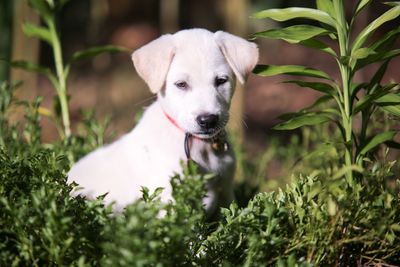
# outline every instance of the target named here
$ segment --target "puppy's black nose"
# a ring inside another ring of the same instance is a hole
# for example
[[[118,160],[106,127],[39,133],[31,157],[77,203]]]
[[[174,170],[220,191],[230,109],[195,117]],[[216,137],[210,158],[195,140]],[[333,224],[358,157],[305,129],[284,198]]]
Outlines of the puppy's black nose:
[[[219,118],[219,116],[214,114],[200,114],[196,119],[197,122],[200,127],[204,129],[209,129],[214,128],[217,126]]]

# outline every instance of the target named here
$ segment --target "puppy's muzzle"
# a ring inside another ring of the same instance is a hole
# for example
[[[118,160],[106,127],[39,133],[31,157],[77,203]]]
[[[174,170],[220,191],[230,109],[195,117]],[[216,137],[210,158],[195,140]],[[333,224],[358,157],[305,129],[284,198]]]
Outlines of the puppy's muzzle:
[[[218,124],[219,120],[219,116],[215,114],[210,114],[207,113],[197,116],[196,120],[202,131],[207,132],[211,132],[215,130]]]

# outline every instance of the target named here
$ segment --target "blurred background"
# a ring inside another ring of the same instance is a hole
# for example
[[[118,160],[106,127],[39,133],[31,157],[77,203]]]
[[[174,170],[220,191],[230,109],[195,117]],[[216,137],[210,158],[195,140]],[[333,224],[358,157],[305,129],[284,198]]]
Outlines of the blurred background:
[[[277,24],[269,20],[257,20],[249,18],[252,13],[269,8],[279,8],[291,6],[307,6],[314,5],[314,1],[304,0],[119,0],[72,0],[61,10],[58,19],[59,28],[65,60],[69,58],[75,51],[98,45],[112,44],[125,47],[132,51],[165,33],[172,33],[182,29],[198,27],[213,31],[224,30],[248,39],[256,32],[289,25],[289,23]],[[264,78],[251,75],[245,87],[237,89],[232,112],[232,130],[238,137],[238,142],[243,144],[243,150],[247,158],[266,161],[262,168],[257,170],[262,177],[284,177],[301,157],[304,152],[300,147],[297,154],[295,147],[304,145],[304,135],[313,134],[306,131],[288,132],[274,131],[270,128],[280,121],[276,118],[284,113],[298,110],[311,104],[319,96],[315,91],[281,83],[285,77]],[[72,69],[68,84],[73,132],[79,130],[78,122],[82,120],[82,110],[95,110],[97,118],[102,119],[109,116],[112,120],[108,131],[115,133],[115,138],[129,131],[135,125],[135,117],[154,100],[146,85],[137,75],[131,61],[129,53],[105,54],[78,64]],[[0,21],[0,57],[7,60],[28,60],[52,67],[52,52],[49,46],[33,38],[26,37],[21,30],[21,24],[25,22],[40,23],[38,16],[23,0],[1,0]],[[273,40],[255,39],[260,49],[260,64],[277,64],[304,65],[324,70],[334,76],[337,71],[335,63],[332,59],[307,48]],[[10,70],[2,60],[0,70],[1,79],[21,80],[24,82],[17,92],[19,99],[32,99],[39,95],[44,96],[43,106],[51,108],[55,94],[48,80],[42,76],[18,70]],[[360,29],[387,9],[380,1],[373,1],[372,6],[361,14],[360,22],[355,27]],[[57,132],[52,123],[43,118],[43,142],[52,142],[58,138]],[[400,59],[392,61],[385,79],[399,79]],[[293,147],[291,163],[284,164],[278,148],[283,145]],[[370,70],[366,69],[355,78],[362,80],[368,79]],[[384,31],[398,25],[399,19],[383,26]],[[350,10],[354,1],[346,1]],[[266,154],[267,149],[278,143],[275,147]],[[379,31],[374,37],[379,38]]]

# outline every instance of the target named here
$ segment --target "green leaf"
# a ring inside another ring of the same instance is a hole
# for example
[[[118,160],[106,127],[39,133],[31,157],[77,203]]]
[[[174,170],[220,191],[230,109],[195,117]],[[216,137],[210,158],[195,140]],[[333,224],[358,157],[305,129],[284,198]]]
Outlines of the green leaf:
[[[395,6],[376,19],[372,22],[358,35],[354,41],[353,45],[352,52],[360,48],[365,42],[370,35],[378,28],[383,24],[398,17],[400,14],[400,6]]]
[[[47,42],[47,43],[51,44],[52,40],[51,39],[51,35],[48,29],[29,23],[24,23],[22,28],[24,33],[29,36],[32,37],[36,37],[42,40]]]
[[[329,0],[317,0],[316,3],[317,8],[320,10],[325,12],[334,18],[335,18],[335,13],[333,5],[331,1]]]
[[[362,148],[359,153],[359,155],[364,155],[379,145],[387,141],[389,141],[393,139],[397,132],[395,131],[388,131],[376,135],[370,139],[368,143],[365,144]]]
[[[391,6],[395,6],[398,5],[396,6],[400,5],[400,1],[392,1],[390,2],[384,2],[384,4]]]
[[[355,11],[355,15],[353,16],[356,16],[367,6],[373,1],[371,0],[363,0],[359,1],[357,5]]]
[[[269,76],[273,76],[283,74],[303,76],[320,78],[325,79],[332,80],[330,76],[324,72],[322,71],[311,68],[303,67],[305,66],[291,65],[257,65],[253,72],[258,75],[267,77]]]
[[[378,89],[373,92],[375,93],[365,95],[365,96],[358,101],[354,108],[354,109],[353,113],[356,114],[361,111],[362,111],[371,106],[374,102],[376,100],[385,96],[392,89],[397,85],[395,84],[389,84],[389,85],[382,87],[380,86],[376,88]]]
[[[278,21],[285,21],[298,18],[304,18],[318,21],[329,25],[335,28],[335,21],[326,12],[315,9],[308,8],[294,7],[289,8],[279,9],[270,9],[261,11],[256,13],[252,15],[252,18],[260,19],[269,18]]]
[[[321,51],[329,54],[335,57],[336,57],[336,52],[330,47],[323,42],[318,40],[312,39],[307,39],[309,40],[304,40],[299,42],[299,44],[304,46],[320,50]]]
[[[370,82],[370,87],[376,84],[380,84],[385,73],[388,65],[390,61],[390,60],[391,59],[387,60],[382,64],[381,65],[375,73]]]
[[[45,75],[52,83],[55,87],[56,88],[58,88],[58,82],[56,78],[49,68],[44,67],[40,65],[32,63],[32,62],[25,61],[19,60],[21,61],[12,61],[10,64],[12,67],[17,68],[23,69],[27,71],[30,71]]]
[[[382,110],[387,112],[392,115],[399,117],[400,117],[400,106],[398,105],[379,105],[378,103],[378,105]]]
[[[369,85],[366,83],[352,83],[351,86],[351,91],[352,99],[354,99],[354,98],[360,90],[367,87]]]
[[[382,105],[400,105],[400,95],[398,94],[389,93],[379,98],[374,101],[375,102]]]
[[[307,151],[306,154],[302,159],[313,159],[317,158],[322,157],[328,154],[337,154],[337,150],[334,144],[330,143],[322,143],[324,144],[320,144],[314,149],[310,152]]]
[[[367,58],[358,60],[354,68],[356,70],[360,69],[366,66],[367,65],[381,61],[388,60],[389,60],[396,57],[400,55],[400,49],[396,49],[391,51],[385,52],[381,52],[369,55]]]
[[[95,57],[96,56],[105,53],[130,52],[129,51],[129,50],[125,48],[111,45],[105,45],[107,46],[102,46],[94,47],[84,50],[75,52],[72,56],[71,60],[69,61],[72,63],[77,61]]]
[[[319,98],[313,103],[309,106],[303,109],[304,110],[310,110],[314,108],[333,99],[332,96],[328,95],[324,95]]]
[[[360,48],[356,50],[351,54],[351,58],[354,59],[360,59],[365,58],[373,54],[375,54],[377,53],[373,50],[369,48]]]
[[[374,43],[370,46],[370,48],[376,51],[386,51],[390,49],[391,49],[397,38],[400,34],[400,27],[398,27],[388,32],[381,37]]]
[[[28,0],[28,4],[35,10],[39,13],[40,16],[47,22],[51,20],[53,15],[53,13],[50,7],[47,2],[48,1],[38,0]]]
[[[291,112],[279,115],[277,118],[283,120],[287,121],[296,117],[303,116],[301,115],[308,114],[315,114],[311,112],[312,109],[318,106],[331,100],[333,98],[332,97],[328,95],[324,95],[319,98],[313,103],[309,106],[302,109],[298,112]],[[321,114],[333,113],[329,111],[331,110],[324,109],[324,110],[318,112]]]
[[[348,173],[354,171],[361,173],[363,172],[363,168],[357,165],[352,165],[348,166],[345,166],[338,170],[332,178],[332,180],[335,180],[340,178],[344,176]]]
[[[287,42],[292,43],[298,43],[301,41],[307,40],[313,37],[326,34],[330,32],[323,28],[318,27],[309,25],[296,25],[285,28],[281,29],[274,29],[261,32],[255,34],[255,36],[260,37],[275,39],[281,39]]]
[[[312,113],[306,113],[297,116],[285,122],[279,124],[274,127],[273,128],[273,129],[278,130],[291,130],[296,129],[303,126],[310,125],[314,125],[323,123],[327,122],[331,119],[330,118],[324,115]]]
[[[396,116],[400,116],[400,95],[396,94],[387,94],[379,98],[374,101],[380,108],[389,113]]]
[[[15,61],[11,62],[11,66],[15,68],[18,68],[46,75],[51,72],[50,69],[47,68],[43,66],[26,61],[21,60],[19,61]]]
[[[314,82],[310,82],[295,80],[289,80],[291,81],[286,81],[283,83],[291,83],[296,84],[301,87],[306,87],[326,94],[332,96],[335,94],[335,90],[331,85],[324,83]]]

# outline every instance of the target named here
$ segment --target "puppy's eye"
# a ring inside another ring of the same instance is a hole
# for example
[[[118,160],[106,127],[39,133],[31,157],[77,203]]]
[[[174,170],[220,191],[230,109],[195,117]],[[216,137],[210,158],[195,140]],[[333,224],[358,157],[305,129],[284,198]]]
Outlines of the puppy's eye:
[[[217,87],[224,84],[228,81],[228,78],[226,77],[217,77],[215,80],[215,86]]]
[[[175,83],[175,86],[180,89],[184,90],[188,88],[188,84],[184,81],[179,81]]]

